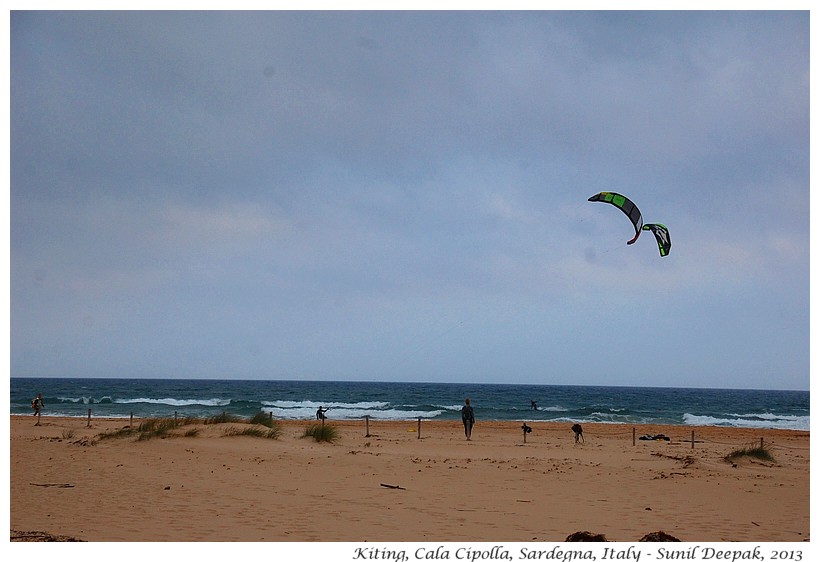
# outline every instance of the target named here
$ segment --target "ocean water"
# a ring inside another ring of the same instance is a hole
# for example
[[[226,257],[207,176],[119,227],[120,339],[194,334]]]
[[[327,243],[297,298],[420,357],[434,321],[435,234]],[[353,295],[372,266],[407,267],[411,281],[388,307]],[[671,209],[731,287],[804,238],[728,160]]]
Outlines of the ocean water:
[[[376,420],[458,420],[465,397],[470,397],[477,420],[543,421],[726,426],[810,430],[810,403],[808,391],[734,390],[704,389],[439,383],[198,380],[18,378],[10,378],[10,414],[31,415],[31,399],[39,392],[43,394],[46,416],[86,417],[90,408],[94,417],[128,417],[133,414],[136,418],[181,416],[206,417],[225,412],[245,417],[261,412],[271,413],[277,419],[314,419],[318,406],[329,407],[328,418],[342,420],[361,419],[367,415]],[[538,410],[530,407],[533,400],[537,402]]]

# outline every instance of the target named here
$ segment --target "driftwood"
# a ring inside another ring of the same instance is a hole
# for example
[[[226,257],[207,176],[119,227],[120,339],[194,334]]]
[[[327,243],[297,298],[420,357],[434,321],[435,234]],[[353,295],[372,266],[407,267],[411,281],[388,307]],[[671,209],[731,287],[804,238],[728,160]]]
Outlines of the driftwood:
[[[48,487],[69,488],[73,488],[75,484],[63,483],[31,483],[29,484],[35,486]]]
[[[393,485],[381,483],[380,485],[383,487],[389,488],[392,489],[397,489],[404,490],[406,489],[398,485]]]

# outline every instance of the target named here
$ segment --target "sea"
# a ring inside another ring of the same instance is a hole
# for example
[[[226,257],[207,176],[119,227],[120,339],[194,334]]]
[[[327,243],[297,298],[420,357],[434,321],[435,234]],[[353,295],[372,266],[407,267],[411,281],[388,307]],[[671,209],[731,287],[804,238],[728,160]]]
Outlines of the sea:
[[[37,393],[42,393],[45,406],[42,416],[86,417],[90,410],[94,417],[129,418],[174,417],[208,417],[224,413],[250,418],[260,412],[272,414],[274,418],[286,420],[314,419],[319,406],[330,409],[326,414],[329,420],[357,420],[369,415],[372,420],[458,420],[465,398],[470,398],[477,420],[585,423],[657,424],[810,430],[810,393],[806,391],[710,389],[456,383],[247,380],[117,379],[110,378],[11,378],[10,383],[10,415],[31,415],[31,401]]]

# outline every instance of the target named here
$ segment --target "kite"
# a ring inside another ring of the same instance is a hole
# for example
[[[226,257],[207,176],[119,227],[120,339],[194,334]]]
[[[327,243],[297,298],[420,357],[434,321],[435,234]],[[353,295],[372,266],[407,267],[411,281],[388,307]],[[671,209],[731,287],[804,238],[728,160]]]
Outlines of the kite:
[[[661,257],[667,256],[671,248],[671,241],[668,229],[664,224],[645,224],[642,228],[644,230],[648,230],[652,231],[656,239]]]
[[[588,201],[593,202],[599,201],[609,203],[620,209],[631,221],[635,230],[635,237],[626,242],[630,245],[636,242],[641,232],[643,225],[643,220],[640,211],[634,203],[626,197],[617,193],[611,192],[601,192],[589,198]]]

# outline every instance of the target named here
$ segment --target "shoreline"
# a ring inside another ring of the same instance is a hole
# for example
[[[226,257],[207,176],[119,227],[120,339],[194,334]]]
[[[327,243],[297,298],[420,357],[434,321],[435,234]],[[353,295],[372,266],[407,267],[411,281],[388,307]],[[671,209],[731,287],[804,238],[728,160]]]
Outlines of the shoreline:
[[[765,427],[703,424],[638,422],[634,423],[616,422],[596,422],[563,420],[559,421],[533,419],[524,417],[514,420],[484,419],[477,421],[484,424],[504,424],[520,428],[521,423],[558,427],[569,427],[576,422],[586,427],[609,426],[642,428],[647,427],[672,428],[695,430],[699,428],[747,431],[801,433],[810,434],[810,429],[775,427]],[[119,416],[96,416],[92,415],[92,423],[119,422],[132,419],[136,422],[152,419],[170,419],[174,416],[156,416],[142,417],[125,415]],[[73,420],[88,421],[88,414],[76,416],[54,415],[43,413],[42,419],[55,420],[60,423],[69,424]],[[417,424],[419,418],[395,419],[380,419],[370,416],[369,424]],[[360,418],[326,419],[327,423],[345,425],[366,424],[365,417]],[[308,424],[317,420],[307,419],[280,418],[272,417],[273,421],[280,424]],[[422,418],[422,424],[461,424],[458,419]],[[32,414],[10,414],[10,419],[20,418],[24,419],[33,418]],[[186,419],[181,414],[178,419]]]
[[[127,427],[128,418],[92,418],[90,429],[85,418],[42,417],[37,427],[33,416],[10,415],[10,523],[13,531],[39,531],[91,541],[291,541],[564,541],[572,532],[587,531],[603,534],[611,541],[636,541],[648,533],[663,531],[683,541],[805,541],[809,539],[810,432],[800,430],[668,425],[584,424],[585,443],[575,445],[569,422],[526,422],[534,430],[525,437],[518,422],[477,420],[472,441],[465,440],[461,422],[422,420],[420,431],[417,421],[369,420],[369,435],[365,420],[326,421],[338,431],[339,439],[329,444],[302,438],[304,429],[316,420],[277,420],[282,432],[277,439],[223,436],[228,424],[197,425],[197,435],[137,441],[133,438],[98,439],[100,434]],[[774,453],[774,463],[744,459],[733,464],[722,460],[729,452],[761,442]],[[671,440],[640,441],[639,436],[661,434]]]

